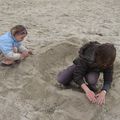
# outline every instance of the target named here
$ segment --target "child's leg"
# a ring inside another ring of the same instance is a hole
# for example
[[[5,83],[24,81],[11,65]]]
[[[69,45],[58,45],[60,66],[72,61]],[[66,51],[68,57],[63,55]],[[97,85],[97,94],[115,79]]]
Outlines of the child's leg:
[[[8,65],[10,65],[14,63],[14,61],[6,58],[3,60],[2,59],[2,63]]]
[[[75,68],[75,65],[72,65],[70,66],[66,69],[65,69],[61,72],[58,74],[57,81],[62,84],[65,85],[70,85],[68,84],[72,81],[73,77],[73,72]]]
[[[11,53],[9,53],[6,55],[5,55],[3,60],[2,61],[3,64],[10,65],[14,63],[14,61],[19,60],[20,60],[21,56],[19,53],[9,52]]]

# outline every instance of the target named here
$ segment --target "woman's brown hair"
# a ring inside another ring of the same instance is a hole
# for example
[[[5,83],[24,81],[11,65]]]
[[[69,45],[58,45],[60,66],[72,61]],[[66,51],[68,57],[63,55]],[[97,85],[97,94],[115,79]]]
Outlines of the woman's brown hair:
[[[10,31],[11,32],[13,36],[18,35],[22,35],[26,34],[27,36],[27,31],[25,27],[22,25],[17,25],[13,27]]]
[[[106,44],[101,44],[101,45],[97,47],[96,51],[95,55],[96,53],[96,62],[99,66],[103,67],[105,65],[108,67],[112,65],[113,64],[116,57],[116,49],[113,44],[109,43],[104,43]]]

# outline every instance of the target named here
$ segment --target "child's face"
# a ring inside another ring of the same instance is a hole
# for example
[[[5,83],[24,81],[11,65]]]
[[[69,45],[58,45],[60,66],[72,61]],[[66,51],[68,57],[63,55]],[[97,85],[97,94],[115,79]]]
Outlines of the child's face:
[[[21,41],[25,40],[23,39],[28,35],[24,34],[22,35],[15,35],[15,39],[20,42]]]

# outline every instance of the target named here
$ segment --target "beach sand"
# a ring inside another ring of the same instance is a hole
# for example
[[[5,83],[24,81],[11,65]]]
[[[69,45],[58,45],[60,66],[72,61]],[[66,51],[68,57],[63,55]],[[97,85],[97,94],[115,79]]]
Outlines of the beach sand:
[[[118,0],[52,0],[20,0],[22,1],[14,0],[0,0],[0,25],[1,23],[0,31],[0,35],[7,31],[12,27],[17,24],[21,24],[26,26],[29,34],[24,43],[29,49],[33,50],[33,55],[28,58],[20,63],[20,64],[9,67],[0,67],[0,120],[84,120],[119,120],[120,118],[120,75],[120,54],[119,56],[120,48],[120,1]],[[84,93],[81,93],[78,88],[74,89],[73,88],[67,89],[61,89],[56,85],[57,83],[56,79],[59,72],[63,69],[72,64],[73,59],[78,55],[78,51],[81,46],[90,41],[97,41],[102,43],[109,42],[114,44],[117,50],[117,56],[114,67],[114,78],[111,89],[106,97],[106,104],[101,107],[95,104],[91,104],[87,99]]]

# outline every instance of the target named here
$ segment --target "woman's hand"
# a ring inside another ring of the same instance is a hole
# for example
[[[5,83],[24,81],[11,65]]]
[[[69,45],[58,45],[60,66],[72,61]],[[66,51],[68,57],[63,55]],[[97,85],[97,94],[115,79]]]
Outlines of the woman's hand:
[[[94,92],[90,90],[88,90],[87,92],[86,90],[86,95],[89,101],[93,103],[96,103],[96,96]]]
[[[90,102],[95,103],[96,101],[96,96],[94,92],[89,89],[85,83],[84,82],[81,86],[82,88],[85,92],[87,97]]]
[[[97,103],[98,105],[102,105],[106,103],[105,102],[106,91],[104,90],[102,91],[96,95]]]

